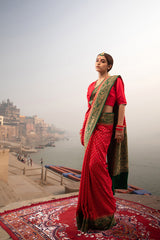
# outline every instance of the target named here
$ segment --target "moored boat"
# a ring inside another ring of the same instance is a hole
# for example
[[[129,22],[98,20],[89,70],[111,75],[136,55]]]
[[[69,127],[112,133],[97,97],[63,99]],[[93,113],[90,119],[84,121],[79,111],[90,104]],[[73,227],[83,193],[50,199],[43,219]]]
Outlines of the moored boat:
[[[69,168],[61,166],[46,165],[44,166],[52,171],[60,174],[67,178],[68,178],[74,181],[80,181],[81,175],[81,171],[76,169]]]
[[[76,169],[66,167],[62,166],[46,165],[45,164],[45,168],[49,169],[54,172],[60,174],[60,175],[77,182],[80,182],[81,176],[81,171]],[[128,189],[115,189],[115,192],[118,193],[124,193],[144,195],[151,195],[151,193],[147,191],[142,188],[128,184]]]

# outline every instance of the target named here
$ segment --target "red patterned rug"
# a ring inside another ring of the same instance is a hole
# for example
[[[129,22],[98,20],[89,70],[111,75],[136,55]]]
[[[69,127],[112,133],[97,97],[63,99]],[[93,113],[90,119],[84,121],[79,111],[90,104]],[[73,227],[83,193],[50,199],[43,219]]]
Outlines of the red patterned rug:
[[[84,239],[97,239],[95,240],[113,239],[111,240],[118,239],[123,240],[127,239],[131,240],[132,239],[142,240],[160,239],[160,210],[155,210],[137,203],[116,198],[117,202],[117,210],[115,216],[117,223],[112,229],[104,231],[91,231],[88,233],[82,233],[76,229],[76,221],[75,214],[77,202],[77,197],[71,197],[69,198],[54,200],[47,202],[40,203],[25,207],[5,212],[0,214],[0,224],[8,233],[14,240],[25,240],[57,239],[68,240],[73,239],[77,240]]]

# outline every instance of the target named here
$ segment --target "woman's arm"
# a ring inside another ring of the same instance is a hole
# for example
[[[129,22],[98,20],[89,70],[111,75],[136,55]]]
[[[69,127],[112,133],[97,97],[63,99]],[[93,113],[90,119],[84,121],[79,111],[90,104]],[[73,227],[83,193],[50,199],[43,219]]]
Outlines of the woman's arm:
[[[118,119],[117,126],[123,126],[123,125],[124,121],[125,111],[125,104],[120,104],[119,106],[118,115]],[[124,129],[123,127],[121,128],[122,127],[117,127],[115,133],[115,139],[116,139],[118,143],[122,142],[124,138]]]

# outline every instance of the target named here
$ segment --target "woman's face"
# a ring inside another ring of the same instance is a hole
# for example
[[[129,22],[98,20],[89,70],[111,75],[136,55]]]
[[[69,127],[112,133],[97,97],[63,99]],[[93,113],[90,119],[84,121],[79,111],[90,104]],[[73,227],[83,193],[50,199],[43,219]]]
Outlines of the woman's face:
[[[106,56],[102,56],[98,55],[96,59],[96,61],[95,65],[96,71],[100,72],[101,73],[109,72],[108,71],[110,65],[108,65],[108,63],[105,57]]]

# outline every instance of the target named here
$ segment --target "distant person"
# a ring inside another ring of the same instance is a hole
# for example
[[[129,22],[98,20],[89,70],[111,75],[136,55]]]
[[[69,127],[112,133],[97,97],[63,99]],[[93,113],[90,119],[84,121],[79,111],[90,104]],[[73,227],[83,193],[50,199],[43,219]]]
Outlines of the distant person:
[[[43,165],[43,161],[42,157],[40,161],[41,165]]]
[[[24,158],[24,163],[28,162],[27,161],[26,154],[24,154],[23,160]]]
[[[124,91],[124,84],[122,78],[118,75],[110,76],[109,73],[113,65],[113,57],[106,53],[102,53],[97,56],[95,66],[98,73],[98,80],[90,84],[88,88],[87,98],[88,102],[88,108],[82,128],[80,132],[82,145],[85,147],[85,152],[83,164],[76,216],[78,229],[85,233],[90,229],[96,229],[105,230],[110,228],[116,224],[114,216],[116,209],[116,202],[114,196],[114,188],[122,188],[127,189],[128,166],[127,143],[125,115],[125,106],[127,104]]]
[[[30,158],[30,164],[32,167],[32,158]]]

